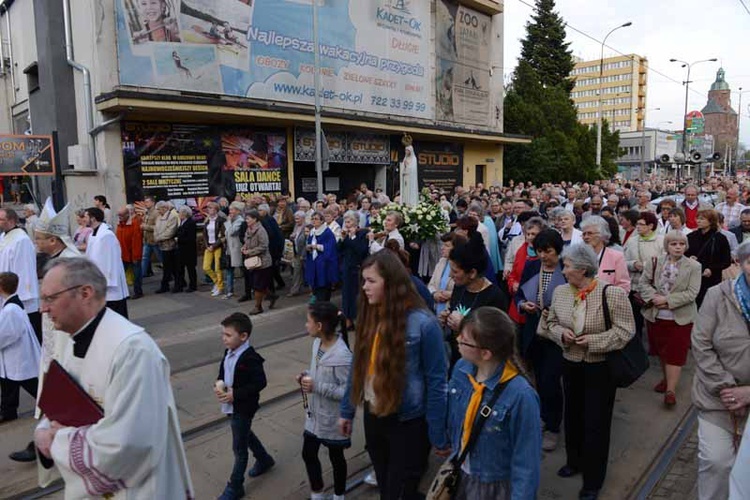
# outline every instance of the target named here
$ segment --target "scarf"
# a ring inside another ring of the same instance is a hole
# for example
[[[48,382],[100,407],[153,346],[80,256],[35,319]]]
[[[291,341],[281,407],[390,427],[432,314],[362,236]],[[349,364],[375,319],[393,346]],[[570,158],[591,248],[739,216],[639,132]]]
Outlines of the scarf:
[[[468,404],[463,425],[461,444],[462,451],[468,443],[473,425],[481,405],[483,394],[484,394],[485,384],[477,382],[473,375],[466,374],[474,390]],[[518,370],[509,360],[505,365],[497,384],[503,384],[518,375]]]
[[[654,231],[651,232],[651,233],[645,236],[641,236],[641,241],[645,241],[648,242],[653,241],[656,239],[657,233]]]
[[[744,271],[735,279],[734,290],[738,300],[741,310],[746,322],[750,322],[750,287],[745,276]]]
[[[378,349],[379,349],[380,337],[379,331],[377,331],[374,336],[372,345],[370,353],[369,365],[368,370],[368,376],[373,377],[375,373],[375,369],[377,353]]]
[[[527,258],[536,258],[537,256],[537,254],[534,248],[530,245],[528,245],[527,248]]]
[[[311,239],[310,243],[313,247],[312,256],[313,261],[318,257],[317,242],[317,237],[321,235],[328,227],[324,224],[317,229],[313,229],[310,233]]]
[[[584,289],[580,290],[572,285],[570,285],[573,289],[575,294],[574,305],[578,306],[577,305],[586,300],[587,296],[595,289],[598,283],[598,279],[594,279],[589,286]]]

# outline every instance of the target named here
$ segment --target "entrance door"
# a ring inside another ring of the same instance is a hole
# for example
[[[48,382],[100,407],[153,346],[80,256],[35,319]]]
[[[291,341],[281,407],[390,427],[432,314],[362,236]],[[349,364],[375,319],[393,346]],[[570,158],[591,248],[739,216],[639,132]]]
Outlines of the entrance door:
[[[485,169],[486,165],[476,165],[475,168],[475,181],[474,185],[483,184],[485,183]]]

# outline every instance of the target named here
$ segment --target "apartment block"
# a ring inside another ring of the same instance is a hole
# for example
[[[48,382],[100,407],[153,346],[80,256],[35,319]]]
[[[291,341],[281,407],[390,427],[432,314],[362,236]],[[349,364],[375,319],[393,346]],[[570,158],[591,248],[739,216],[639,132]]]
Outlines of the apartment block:
[[[647,89],[647,58],[634,54],[603,58],[603,68],[600,69],[600,60],[586,61],[576,58],[576,63],[571,75],[576,83],[570,95],[577,107],[579,122],[589,125],[596,125],[599,111],[601,108],[602,118],[608,122],[612,128],[622,131],[635,131],[642,130],[645,120]]]

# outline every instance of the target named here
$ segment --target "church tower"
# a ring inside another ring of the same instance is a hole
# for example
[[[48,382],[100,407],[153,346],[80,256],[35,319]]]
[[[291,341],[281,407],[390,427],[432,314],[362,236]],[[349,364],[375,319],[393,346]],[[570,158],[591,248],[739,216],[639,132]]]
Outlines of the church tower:
[[[709,92],[707,105],[702,110],[705,120],[705,133],[714,137],[715,150],[725,157],[729,151],[733,157],[738,135],[737,120],[737,113],[731,108],[731,92],[729,84],[725,81],[725,71],[721,67],[717,72],[716,79]]]

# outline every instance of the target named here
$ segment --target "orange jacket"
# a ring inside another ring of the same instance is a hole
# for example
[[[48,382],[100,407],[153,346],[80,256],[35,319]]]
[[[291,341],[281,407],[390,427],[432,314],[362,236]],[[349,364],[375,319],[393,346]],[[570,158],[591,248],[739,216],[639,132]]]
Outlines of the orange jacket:
[[[132,224],[128,225],[118,223],[116,230],[116,235],[120,244],[123,262],[132,263],[141,261],[142,257],[143,237],[141,226],[141,221],[140,217],[136,216],[132,218]]]

